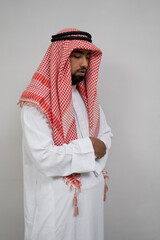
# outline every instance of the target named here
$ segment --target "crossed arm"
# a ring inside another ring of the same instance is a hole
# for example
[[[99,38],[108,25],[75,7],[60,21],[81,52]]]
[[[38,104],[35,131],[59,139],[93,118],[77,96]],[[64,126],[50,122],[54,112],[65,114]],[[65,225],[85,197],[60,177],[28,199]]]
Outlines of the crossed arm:
[[[102,116],[102,123],[100,127],[100,133],[98,138],[88,137],[71,141],[69,144],[65,144],[62,146],[55,146],[52,137],[50,130],[48,126],[43,118],[39,112],[35,108],[26,106],[22,108],[22,113],[21,117],[23,132],[23,136],[25,148],[30,159],[28,160],[30,165],[32,161],[32,163],[37,169],[47,176],[51,177],[58,176],[66,176],[76,172],[82,173],[85,172],[95,171],[99,174],[104,167],[107,159],[107,153],[110,147],[111,141],[111,131],[109,127],[105,122],[104,116]],[[95,161],[96,158],[99,161]]]

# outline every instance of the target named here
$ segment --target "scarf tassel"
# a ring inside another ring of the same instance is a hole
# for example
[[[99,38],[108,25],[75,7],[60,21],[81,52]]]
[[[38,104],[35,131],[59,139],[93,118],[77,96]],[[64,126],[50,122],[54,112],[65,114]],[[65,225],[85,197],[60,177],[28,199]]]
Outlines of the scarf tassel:
[[[75,206],[74,212],[74,216],[77,216],[79,213],[78,204],[77,197],[76,188],[75,190],[73,202],[74,207]]]
[[[77,197],[77,189],[80,194],[81,190],[81,181],[76,179],[75,178],[76,176],[72,176],[72,178],[74,177],[74,182],[73,180],[71,184],[71,182],[69,178],[68,179],[69,175],[68,177],[63,177],[63,180],[67,186],[68,185],[70,184],[70,188],[69,186],[70,191],[72,191],[74,187],[75,189],[75,191],[73,200],[74,212],[74,216],[80,215],[79,214],[78,204]],[[108,188],[106,180],[110,178],[109,177],[107,174],[106,170],[104,169],[103,168],[102,172],[104,179],[104,202],[105,202],[107,198],[107,194]]]
[[[108,185],[107,187],[106,179],[105,179],[104,192],[104,201],[106,201],[107,197]]]
[[[107,172],[104,168],[102,171],[102,172],[104,179],[105,183],[104,184],[104,201],[106,201],[107,197],[108,186],[107,183],[107,179],[109,179],[109,175],[108,177]]]

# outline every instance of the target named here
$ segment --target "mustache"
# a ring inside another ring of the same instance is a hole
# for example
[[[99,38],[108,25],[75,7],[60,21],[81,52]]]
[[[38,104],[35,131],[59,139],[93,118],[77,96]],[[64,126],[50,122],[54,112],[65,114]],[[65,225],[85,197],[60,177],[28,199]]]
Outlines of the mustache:
[[[80,72],[85,70],[86,72],[87,70],[87,68],[86,67],[82,67],[78,69],[78,71],[77,69],[75,73]]]

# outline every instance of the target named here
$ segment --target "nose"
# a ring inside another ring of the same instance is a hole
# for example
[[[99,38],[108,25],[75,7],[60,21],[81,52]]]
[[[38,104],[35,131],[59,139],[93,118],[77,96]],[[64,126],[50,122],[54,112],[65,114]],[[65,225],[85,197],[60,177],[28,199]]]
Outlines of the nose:
[[[86,56],[83,56],[81,63],[81,67],[83,67],[87,68],[88,66],[89,61]]]

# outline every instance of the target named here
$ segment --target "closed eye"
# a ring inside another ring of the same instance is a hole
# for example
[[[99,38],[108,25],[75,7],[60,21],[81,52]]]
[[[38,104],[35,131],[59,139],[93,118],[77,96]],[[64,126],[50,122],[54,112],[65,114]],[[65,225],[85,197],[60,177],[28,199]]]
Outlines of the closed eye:
[[[73,57],[77,58],[81,58],[81,55],[73,55]]]

